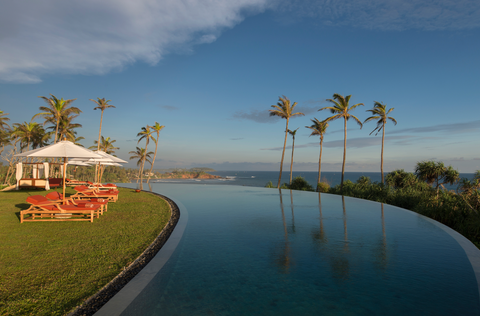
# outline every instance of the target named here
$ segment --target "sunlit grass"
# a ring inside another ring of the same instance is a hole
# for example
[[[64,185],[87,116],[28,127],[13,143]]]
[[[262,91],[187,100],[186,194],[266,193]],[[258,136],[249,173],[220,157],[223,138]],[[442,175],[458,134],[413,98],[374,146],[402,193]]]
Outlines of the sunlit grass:
[[[41,194],[45,195],[46,191],[18,191],[0,192],[0,315],[64,315],[99,290],[139,256],[157,236],[166,224],[170,216],[168,204],[158,197],[144,192],[136,193],[131,189],[120,188],[118,203],[109,203],[108,212],[92,222],[28,222],[20,224],[19,211],[29,206],[25,201],[29,195]]]

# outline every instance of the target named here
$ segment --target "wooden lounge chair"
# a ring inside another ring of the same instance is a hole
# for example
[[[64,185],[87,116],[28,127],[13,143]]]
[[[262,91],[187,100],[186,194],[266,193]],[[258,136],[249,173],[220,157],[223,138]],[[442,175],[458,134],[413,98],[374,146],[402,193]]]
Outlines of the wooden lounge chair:
[[[70,197],[66,197],[67,204],[72,205],[77,205],[80,203],[90,203],[96,205],[100,205],[101,207],[100,211],[100,215],[103,215],[103,212],[108,210],[108,200],[106,199],[96,198],[88,199],[75,199]],[[56,191],[53,191],[44,196],[48,199],[53,202],[62,203],[63,201],[63,194]]]
[[[119,191],[117,190],[103,190],[89,189],[88,187],[84,186],[77,186],[73,189],[78,192],[77,193],[69,197],[77,199],[91,199],[93,198],[108,199],[109,202],[116,202],[118,199],[118,195]]]
[[[67,186],[73,186],[82,185],[86,185],[87,183],[87,181],[75,180],[67,178],[65,180]]]
[[[20,212],[20,223],[28,221],[88,221],[93,222],[95,215],[99,218],[100,205],[96,205],[89,203],[80,203],[77,205],[63,205],[59,203],[48,200],[46,197],[39,195],[35,195],[27,198],[27,202],[31,204],[29,208]],[[26,215],[30,215],[29,217],[25,218]]]
[[[106,189],[117,189],[117,186],[114,184],[110,183],[106,184],[98,183],[93,183],[89,181],[86,181],[87,185],[88,183],[89,188]]]

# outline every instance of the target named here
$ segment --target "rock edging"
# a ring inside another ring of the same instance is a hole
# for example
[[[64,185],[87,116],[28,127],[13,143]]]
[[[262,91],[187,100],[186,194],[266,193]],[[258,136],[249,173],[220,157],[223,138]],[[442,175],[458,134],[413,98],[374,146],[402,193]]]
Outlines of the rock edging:
[[[142,191],[156,195],[165,200],[169,205],[171,212],[171,216],[166,225],[157,237],[143,253],[139,257],[112,280],[95,294],[89,298],[81,305],[66,316],[89,316],[94,314],[114,296],[148,264],[163,246],[170,236],[179,220],[180,216],[180,212],[178,206],[169,198],[153,192],[147,191]]]

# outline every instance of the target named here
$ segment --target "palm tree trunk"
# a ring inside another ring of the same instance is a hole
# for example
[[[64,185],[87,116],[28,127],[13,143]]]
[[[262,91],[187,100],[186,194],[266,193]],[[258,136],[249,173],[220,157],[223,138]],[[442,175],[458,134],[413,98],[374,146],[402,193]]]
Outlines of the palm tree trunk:
[[[100,146],[101,132],[102,127],[103,115],[103,109],[101,112],[101,117],[100,126],[98,139],[97,146],[97,151],[100,150]]]
[[[149,173],[149,176],[147,182],[148,184],[150,179],[150,175],[152,172],[153,168],[156,157],[158,147],[159,133],[160,132],[157,132],[156,147],[154,155],[151,166]]]
[[[55,135],[54,143],[58,142],[57,141],[58,133],[59,120],[57,117],[57,121]]]
[[[383,164],[383,159],[384,145],[385,129],[385,124],[384,122],[383,127],[382,141],[381,154],[381,175],[382,183],[384,183],[384,179]]]
[[[345,171],[346,153],[347,127],[347,120],[348,119],[344,118],[344,152],[343,157],[342,172],[341,181],[341,185],[340,190],[342,194],[343,192],[344,173]]]
[[[321,161],[322,153],[323,137],[321,137],[320,140],[320,146],[319,163],[318,174],[317,187],[317,191],[318,193],[320,188],[319,186],[321,179]]]
[[[146,160],[146,156],[148,152],[148,142],[146,142],[145,152],[144,155],[142,164],[141,169],[140,179],[140,183],[143,183],[143,173],[144,167]]]
[[[290,182],[289,182],[291,186],[292,181],[292,177],[293,165],[294,149],[295,136],[293,136],[292,153],[291,159],[290,174]]]
[[[287,117],[285,136],[284,146],[283,148],[281,162],[280,167],[280,171],[279,178],[277,186],[278,190],[280,187],[281,179],[283,167],[284,156],[286,145],[288,133],[288,119]]]

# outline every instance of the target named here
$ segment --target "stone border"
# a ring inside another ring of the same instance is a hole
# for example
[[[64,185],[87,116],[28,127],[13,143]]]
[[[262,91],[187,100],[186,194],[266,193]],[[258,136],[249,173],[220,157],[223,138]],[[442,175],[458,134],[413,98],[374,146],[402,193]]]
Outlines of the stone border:
[[[142,192],[153,194],[165,200],[169,205],[171,212],[171,217],[166,225],[157,237],[141,255],[110,282],[70,313],[66,316],[90,316],[97,312],[101,308],[115,295],[130,281],[151,261],[166,242],[170,236],[178,222],[180,217],[180,210],[176,203],[167,197],[150,191],[146,191],[142,190]]]

